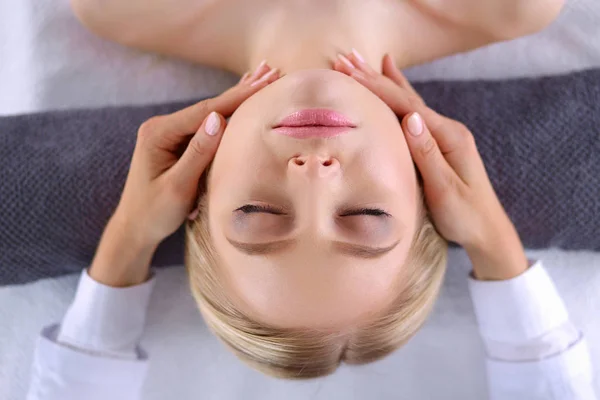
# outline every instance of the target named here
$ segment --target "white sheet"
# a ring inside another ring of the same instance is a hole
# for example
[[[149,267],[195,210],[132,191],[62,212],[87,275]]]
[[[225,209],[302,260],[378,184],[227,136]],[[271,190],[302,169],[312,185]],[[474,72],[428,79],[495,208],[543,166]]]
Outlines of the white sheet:
[[[189,296],[182,267],[160,271],[150,310],[145,346],[153,357],[146,393],[148,399],[208,399],[356,399],[375,398],[448,399],[481,400],[484,396],[483,355],[466,289],[467,260],[461,251],[452,251],[449,271],[442,296],[430,321],[409,345],[388,359],[364,368],[345,368],[330,378],[309,382],[287,382],[268,379],[244,367],[207,332]],[[220,72],[123,48],[94,37],[81,28],[70,14],[67,0],[0,0],[0,115],[64,108],[156,102],[200,97],[216,93],[234,82],[233,77]],[[596,0],[569,0],[565,13],[551,29],[535,36],[450,58],[409,71],[409,76],[415,79],[448,78],[495,78],[549,74],[600,66],[600,3]],[[21,286],[0,288],[0,399],[21,400],[26,389],[34,340],[42,326],[61,318],[74,292],[77,276],[70,276]],[[588,336],[596,368],[596,381],[600,383],[600,253],[573,253],[549,250],[531,254],[543,258],[565,300],[574,321]]]

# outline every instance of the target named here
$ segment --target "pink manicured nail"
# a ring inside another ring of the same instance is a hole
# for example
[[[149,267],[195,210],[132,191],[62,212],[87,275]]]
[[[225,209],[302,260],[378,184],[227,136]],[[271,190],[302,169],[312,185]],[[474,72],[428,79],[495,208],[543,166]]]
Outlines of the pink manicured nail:
[[[274,75],[278,73],[280,71],[276,68],[275,68],[271,70],[258,80],[252,83],[251,86],[252,87],[262,84],[267,81]]]
[[[247,72],[240,78],[239,82],[241,82],[245,80],[250,74],[251,73]]]
[[[266,60],[262,60],[260,64],[259,64],[255,70],[252,75],[252,77],[256,77],[259,71],[267,64],[267,60],[265,59]]]
[[[365,63],[365,60],[363,56],[354,48],[352,48],[352,52],[354,55],[360,62]]]
[[[205,130],[208,135],[213,136],[217,135],[220,129],[221,121],[219,117],[216,112],[211,112],[206,121],[205,126]]]
[[[414,136],[418,136],[422,134],[424,129],[423,121],[419,114],[418,113],[414,113],[408,118],[407,123],[407,127],[410,134]]]
[[[338,54],[338,58],[349,68],[353,70],[355,69],[354,65],[352,64],[350,60],[343,55],[342,54]]]

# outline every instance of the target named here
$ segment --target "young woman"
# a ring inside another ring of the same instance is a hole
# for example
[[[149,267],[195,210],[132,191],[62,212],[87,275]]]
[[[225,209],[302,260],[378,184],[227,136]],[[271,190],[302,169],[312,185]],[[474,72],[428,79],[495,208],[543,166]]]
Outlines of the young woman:
[[[494,194],[468,129],[429,110],[395,67],[394,60],[402,67],[538,30],[552,20],[560,8],[558,1],[458,1],[447,2],[405,1],[339,2],[180,2],[73,2],[78,15],[93,31],[126,44],[177,56],[241,73],[253,65],[254,71],[243,76],[240,85],[221,96],[177,113],[152,119],[142,127],[122,201],[106,231],[91,269],[83,275],[80,287],[127,286],[147,297],[148,264],[157,243],[175,230],[194,206],[200,175],[211,159],[226,122],[213,114],[198,128],[210,109],[231,117],[188,227],[187,263],[191,287],[206,320],[218,336],[245,361],[268,374],[291,378],[308,378],[332,373],[341,362],[366,363],[386,355],[406,342],[423,323],[435,299],[445,268],[446,244],[441,235],[464,246],[472,260],[476,279],[507,282],[472,282],[473,293],[496,292],[476,306],[490,355],[504,361],[535,362],[550,357],[586,357],[585,343],[569,323],[562,304],[540,263],[529,268],[519,238]],[[62,344],[94,352],[99,357],[137,357],[134,344],[141,325],[127,327],[133,341],[125,346],[88,345],[78,320],[82,312],[76,300],[54,341],[42,342],[58,352],[66,350]],[[498,315],[487,315],[497,300],[511,291],[517,299]],[[502,335],[502,316],[515,317],[524,324],[507,336]],[[556,387],[523,384],[522,393],[553,393]],[[131,398],[138,392],[142,373],[131,368],[135,384],[124,386]],[[39,374],[35,386],[52,385],[52,375]],[[179,162],[176,155],[183,141],[196,132]],[[544,317],[543,299],[557,311],[550,321]],[[542,348],[548,336],[563,338],[554,347]],[[523,347],[530,350],[526,359],[506,349]],[[525,305],[519,312],[519,300],[527,296],[539,309]],[[566,376],[556,376],[566,388],[575,384]],[[585,379],[576,383],[592,393]],[[493,380],[495,392],[507,389]],[[354,47],[360,49],[344,54],[338,52]],[[536,314],[534,328],[526,324]]]

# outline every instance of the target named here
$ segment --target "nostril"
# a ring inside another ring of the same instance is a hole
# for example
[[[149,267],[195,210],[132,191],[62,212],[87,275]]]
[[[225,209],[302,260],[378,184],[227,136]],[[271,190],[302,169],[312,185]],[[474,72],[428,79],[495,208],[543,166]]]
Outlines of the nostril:
[[[289,161],[292,165],[299,166],[303,166],[312,161],[317,162],[322,166],[329,167],[333,166],[336,162],[336,158],[322,157],[315,157],[311,156],[307,157],[301,156],[293,156]]]

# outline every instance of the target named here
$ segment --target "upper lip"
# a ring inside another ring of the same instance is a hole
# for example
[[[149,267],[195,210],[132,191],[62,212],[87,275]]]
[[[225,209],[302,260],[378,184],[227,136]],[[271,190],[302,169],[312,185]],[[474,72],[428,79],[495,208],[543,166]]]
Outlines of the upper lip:
[[[283,120],[272,128],[289,127],[293,128],[296,127],[342,127],[356,128],[356,125],[347,118],[339,113],[327,110],[303,110],[292,114],[283,119]]]

